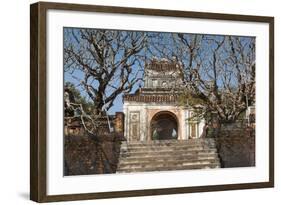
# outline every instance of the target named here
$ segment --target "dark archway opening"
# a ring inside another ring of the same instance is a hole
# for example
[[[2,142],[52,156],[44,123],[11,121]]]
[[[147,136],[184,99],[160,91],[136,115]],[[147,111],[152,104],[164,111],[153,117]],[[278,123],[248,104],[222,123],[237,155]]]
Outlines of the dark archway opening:
[[[158,113],[152,118],[151,123],[151,136],[152,140],[162,140],[177,139],[178,137],[178,125],[176,117],[172,113],[168,112],[161,112],[159,113]]]

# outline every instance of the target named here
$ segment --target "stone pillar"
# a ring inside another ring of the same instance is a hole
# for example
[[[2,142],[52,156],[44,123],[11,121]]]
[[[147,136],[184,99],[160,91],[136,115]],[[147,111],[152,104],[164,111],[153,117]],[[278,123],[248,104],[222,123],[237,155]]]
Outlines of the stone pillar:
[[[113,128],[115,128],[115,132],[124,134],[124,113],[122,112],[116,112],[115,123],[114,122],[115,127]]]

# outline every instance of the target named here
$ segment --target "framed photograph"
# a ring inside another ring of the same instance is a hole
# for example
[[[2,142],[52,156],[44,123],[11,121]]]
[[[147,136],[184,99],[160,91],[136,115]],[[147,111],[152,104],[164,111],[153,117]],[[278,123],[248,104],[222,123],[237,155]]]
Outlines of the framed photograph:
[[[31,123],[30,148],[30,199],[39,202],[44,202],[155,195],[274,187],[274,17],[165,10],[40,2],[31,5],[30,20],[30,80],[30,119]]]

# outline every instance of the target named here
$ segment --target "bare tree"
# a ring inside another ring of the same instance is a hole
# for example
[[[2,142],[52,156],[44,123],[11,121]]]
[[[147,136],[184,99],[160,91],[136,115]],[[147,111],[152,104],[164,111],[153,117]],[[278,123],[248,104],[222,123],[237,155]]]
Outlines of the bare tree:
[[[254,104],[255,100],[255,38],[251,37],[226,36],[214,35],[171,33],[143,32],[102,30],[88,29],[72,29],[68,28],[65,32],[64,61],[64,66],[65,72],[71,73],[79,71],[81,74],[73,74],[73,77],[78,79],[80,84],[91,99],[95,103],[96,111],[100,112],[105,105],[110,108],[117,96],[124,92],[129,92],[133,89],[134,85],[142,80],[142,70],[144,66],[145,56],[151,58],[154,56],[175,60],[181,63],[183,70],[183,79],[186,85],[184,96],[188,103],[198,111],[198,116],[206,117],[210,112],[216,112],[220,120],[225,121],[234,121],[246,110],[248,105]],[[198,104],[205,105],[198,107]]]
[[[189,34],[179,34],[169,34],[168,39],[168,43],[162,44],[158,42],[153,45],[154,47],[151,52],[166,58],[172,59],[174,55],[183,66],[184,70],[183,76],[186,86],[185,91],[181,99],[185,99],[180,103],[187,103],[197,111],[197,117],[204,117],[215,111],[221,121],[234,121],[246,110],[248,105],[254,104],[255,100],[255,39],[250,37],[223,36],[213,35]],[[201,104],[205,106],[197,106]]]
[[[72,74],[73,78],[77,79],[83,89],[94,103],[95,109],[95,113],[100,113],[105,106],[109,109],[113,104],[117,96],[124,92],[129,92],[133,89],[134,85],[142,79],[142,69],[143,58],[142,60],[145,35],[141,32],[118,31],[95,29],[84,29],[66,28],[64,31],[64,71]]]

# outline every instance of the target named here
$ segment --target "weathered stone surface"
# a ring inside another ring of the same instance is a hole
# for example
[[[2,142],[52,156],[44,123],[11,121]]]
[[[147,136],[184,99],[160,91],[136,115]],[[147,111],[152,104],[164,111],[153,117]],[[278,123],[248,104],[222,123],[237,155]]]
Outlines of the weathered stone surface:
[[[92,137],[87,135],[81,136],[66,136],[64,144],[64,176],[73,175],[99,174],[115,173],[116,172],[120,150],[121,140],[123,140],[122,136],[115,134],[110,134],[97,137]]]
[[[217,139],[218,151],[221,162],[222,167],[226,168],[231,167],[248,167],[255,166],[255,135],[244,133],[245,134],[236,135],[222,136]]]
[[[158,140],[147,142],[135,142],[131,143],[123,142],[121,146],[121,153],[117,170],[117,172],[134,172],[157,171],[182,170],[193,169],[220,168],[220,162],[218,156],[214,139],[194,139],[192,140]]]

